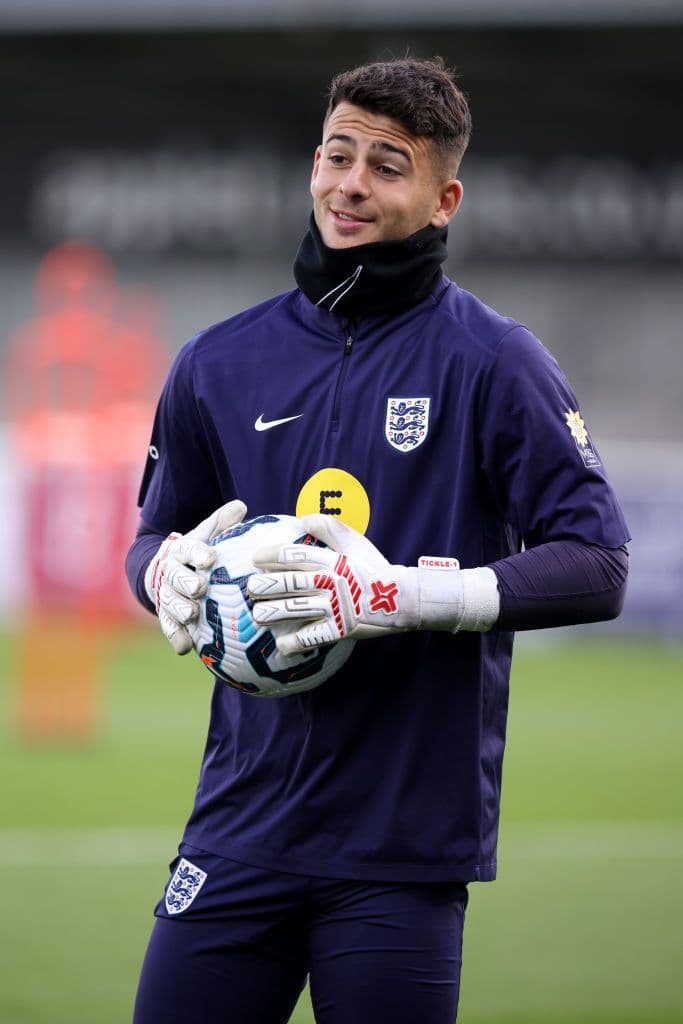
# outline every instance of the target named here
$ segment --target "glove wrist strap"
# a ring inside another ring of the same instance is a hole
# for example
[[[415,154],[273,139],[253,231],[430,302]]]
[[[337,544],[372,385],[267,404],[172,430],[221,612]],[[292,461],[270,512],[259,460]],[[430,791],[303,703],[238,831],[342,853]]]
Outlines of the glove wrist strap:
[[[158,615],[159,610],[159,592],[164,572],[164,560],[168,550],[173,541],[182,536],[176,532],[172,532],[168,536],[161,544],[156,554],[152,559],[146,569],[144,579],[144,584],[147,595],[150,600],[154,605]]]
[[[416,569],[419,592],[419,616],[418,629],[457,632],[461,630],[483,632],[489,630],[498,619],[500,602],[496,576],[492,569],[484,567],[459,571],[458,567],[430,568],[421,565]]]
[[[493,570],[487,567],[480,567],[461,571],[463,594],[463,615],[462,620],[456,630],[484,632],[492,628],[498,620],[500,609],[500,597],[497,578]]]
[[[150,601],[154,606],[155,610],[158,610],[157,595],[152,585],[152,581],[155,571],[156,555],[147,566],[144,577],[144,585],[146,594]]]

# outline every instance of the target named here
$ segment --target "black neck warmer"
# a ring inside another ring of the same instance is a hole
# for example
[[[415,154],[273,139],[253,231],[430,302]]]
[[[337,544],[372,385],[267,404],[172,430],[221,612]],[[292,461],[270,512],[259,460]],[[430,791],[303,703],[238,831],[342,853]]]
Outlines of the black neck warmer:
[[[447,257],[447,228],[425,227],[403,240],[375,242],[348,248],[331,248],[325,245],[312,214],[309,229],[301,243],[294,264],[294,275],[298,286],[312,303],[342,316],[354,318],[371,315],[392,315],[420,302],[432,292],[440,278],[440,267]]]

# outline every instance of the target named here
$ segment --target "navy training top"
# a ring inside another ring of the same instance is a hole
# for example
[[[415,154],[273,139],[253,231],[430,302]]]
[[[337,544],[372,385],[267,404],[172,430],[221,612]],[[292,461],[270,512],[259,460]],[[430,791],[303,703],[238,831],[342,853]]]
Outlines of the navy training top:
[[[565,539],[616,548],[630,538],[571,389],[555,360],[529,331],[444,278],[432,296],[399,316],[366,318],[355,326],[313,305],[298,289],[276,297],[198,334],[176,356],[159,404],[141,492],[142,517],[158,533],[188,530],[226,500],[241,497],[251,515],[326,510],[362,529],[391,562],[411,565],[426,554],[457,556],[463,568],[485,565],[545,542]],[[316,690],[284,699],[251,698],[218,681],[214,687],[208,736],[193,810],[183,840],[217,854],[262,867],[328,877],[408,881],[493,879],[496,871],[496,848],[513,634],[494,629],[487,633],[411,633],[359,642],[341,671]]]

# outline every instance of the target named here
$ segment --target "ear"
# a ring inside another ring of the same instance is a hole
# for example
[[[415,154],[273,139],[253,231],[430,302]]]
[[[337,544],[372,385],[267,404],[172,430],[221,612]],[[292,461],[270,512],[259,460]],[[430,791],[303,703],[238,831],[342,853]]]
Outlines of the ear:
[[[312,171],[310,187],[312,192],[314,182],[316,180],[322,155],[322,147],[321,145],[317,147],[314,156],[314,161]]]
[[[442,189],[440,196],[440,202],[430,221],[431,225],[438,228],[445,227],[455,215],[460,205],[463,194],[463,185],[458,179],[450,179]]]

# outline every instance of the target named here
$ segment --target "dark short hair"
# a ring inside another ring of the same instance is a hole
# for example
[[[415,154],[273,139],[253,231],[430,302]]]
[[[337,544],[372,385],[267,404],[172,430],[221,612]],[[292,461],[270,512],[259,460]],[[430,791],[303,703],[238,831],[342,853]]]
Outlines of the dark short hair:
[[[455,70],[446,67],[441,57],[422,60],[408,58],[371,63],[337,74],[330,85],[326,119],[340,103],[345,101],[374,113],[394,119],[413,135],[426,137],[432,140],[445,170],[452,172],[456,169],[468,145],[471,133],[471,117],[466,95],[454,84]]]

